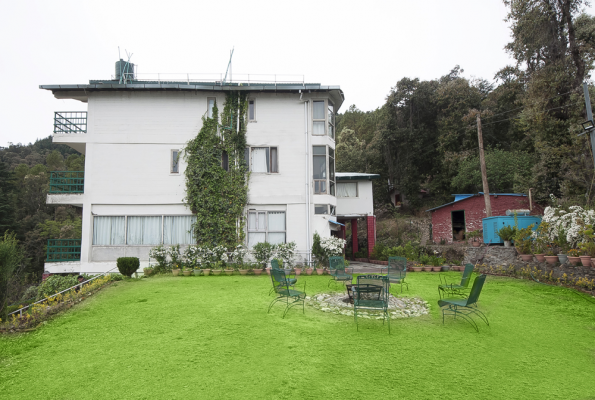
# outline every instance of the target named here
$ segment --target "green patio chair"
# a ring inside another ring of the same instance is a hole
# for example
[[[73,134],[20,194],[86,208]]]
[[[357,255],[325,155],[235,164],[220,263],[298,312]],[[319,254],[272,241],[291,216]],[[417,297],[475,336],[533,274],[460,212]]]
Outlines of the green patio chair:
[[[357,328],[359,331],[358,318],[358,310],[381,310],[383,314],[383,325],[386,318],[388,322],[389,335],[390,333],[390,316],[388,311],[389,291],[389,281],[386,276],[378,275],[361,275],[357,277],[357,283],[352,286],[354,305],[354,316]]]
[[[489,323],[487,317],[481,311],[477,309],[477,302],[480,295],[486,278],[486,274],[482,274],[475,279],[469,297],[465,299],[453,298],[442,299],[437,302],[441,308],[443,316],[443,325],[444,323],[444,315],[454,315],[455,320],[459,316],[472,325],[477,332],[479,332],[477,324],[471,317],[471,315],[478,315],[489,327]]]
[[[304,290],[300,291],[292,288],[295,284],[291,285],[288,278],[287,278],[284,270],[271,268],[271,277],[277,297],[270,303],[267,313],[269,313],[274,304],[280,301],[285,301],[286,305],[283,315],[283,319],[291,307],[301,303],[303,308],[303,313],[305,312],[304,309],[306,293],[305,290],[306,286],[306,282],[304,282]]]
[[[439,296],[441,298],[449,296],[462,296],[464,297],[469,289],[469,285],[474,268],[474,264],[465,264],[465,268],[460,282],[459,284],[448,283],[446,278],[447,277],[441,274],[439,276],[442,283],[438,286]]]
[[[345,284],[346,282],[351,283],[353,279],[353,268],[346,268],[343,257],[339,256],[334,256],[329,258],[329,272],[332,277],[327,286],[330,286],[330,282],[342,282]],[[347,273],[351,271],[351,274]]]
[[[271,262],[271,272],[275,269],[282,271],[285,273],[286,279],[289,286],[294,286],[297,282],[297,278],[290,278],[291,274],[289,274],[286,270],[282,269],[279,268],[279,263],[277,259],[272,259]],[[273,286],[269,292],[269,296],[275,289],[275,286],[274,277],[272,273],[271,274],[271,278],[273,281]]]
[[[398,257],[388,257],[388,266],[381,269],[381,273],[385,273],[384,271],[386,270],[386,275],[388,278],[390,283],[400,284],[401,288],[401,294],[403,291],[403,285],[404,283],[409,291],[408,284],[405,280],[407,271],[407,259],[404,257]]]

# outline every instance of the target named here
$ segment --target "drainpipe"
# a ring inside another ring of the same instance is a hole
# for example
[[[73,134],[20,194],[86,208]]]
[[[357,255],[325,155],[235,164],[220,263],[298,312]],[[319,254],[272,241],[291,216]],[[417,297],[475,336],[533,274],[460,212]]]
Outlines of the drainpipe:
[[[305,128],[305,167],[306,211],[306,243],[307,247],[306,251],[308,264],[311,262],[311,249],[310,218],[310,195],[309,152],[308,112],[308,107],[309,101],[305,99],[304,104]],[[300,90],[300,99],[301,101],[302,94]]]

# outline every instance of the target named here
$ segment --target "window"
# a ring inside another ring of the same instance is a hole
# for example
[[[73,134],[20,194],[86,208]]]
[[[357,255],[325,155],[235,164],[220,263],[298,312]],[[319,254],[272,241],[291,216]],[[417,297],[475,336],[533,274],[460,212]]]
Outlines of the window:
[[[357,182],[339,182],[341,183],[337,183],[337,197],[346,198],[352,197],[350,198],[358,197],[358,189]]]
[[[255,101],[254,99],[250,99],[248,102],[248,120],[249,122],[253,122],[256,121],[256,114],[255,105]]]
[[[175,149],[171,150],[170,171],[170,173],[179,173],[179,156],[180,158],[179,150]]]
[[[327,176],[326,171],[326,146],[313,146],[313,170],[314,188],[315,186],[314,194],[326,194],[327,191],[326,186],[327,181],[326,180]]]
[[[213,97],[208,97],[207,100],[207,117],[209,118],[213,118],[213,109],[215,106],[216,99]]]
[[[248,216],[248,248],[251,248],[258,243],[263,242],[274,244],[286,243],[286,226],[285,211],[249,211]]]
[[[225,151],[223,151],[222,154],[222,167],[225,171],[229,171],[229,160],[228,153]]]
[[[196,216],[113,216],[109,217],[103,216],[95,216],[93,222],[93,245],[105,246],[112,245],[135,245],[182,244],[191,244],[196,242],[192,229],[192,224],[196,222]]]
[[[250,150],[250,171],[254,172],[265,173],[278,173],[278,151],[277,147],[251,147]]]
[[[334,106],[332,102],[328,101],[328,105],[327,110],[328,110],[327,121],[328,125],[327,130],[328,136],[329,136],[334,139],[335,129],[335,121]]]
[[[334,105],[332,102],[324,100],[313,100],[313,135],[323,135],[327,134],[331,138],[335,139],[335,118]]]
[[[335,154],[334,149],[328,147],[328,157],[327,154],[327,146],[313,146],[313,168],[314,190],[314,194],[326,194],[335,195],[335,163],[334,158]],[[327,169],[329,173],[327,177]]]
[[[336,207],[332,205],[324,205],[316,204],[315,207],[315,214],[320,215],[335,215],[336,213]]]
[[[94,216],[93,237],[93,245],[125,245],[125,235],[126,229],[125,225],[126,221],[124,216],[113,217],[105,216]]]
[[[148,216],[144,217],[138,216],[132,216],[127,218],[127,245],[156,245],[161,244],[162,235],[161,234],[162,216]]]
[[[325,100],[319,100],[317,101],[313,101],[313,135],[325,135],[325,126],[326,122],[325,117]]]

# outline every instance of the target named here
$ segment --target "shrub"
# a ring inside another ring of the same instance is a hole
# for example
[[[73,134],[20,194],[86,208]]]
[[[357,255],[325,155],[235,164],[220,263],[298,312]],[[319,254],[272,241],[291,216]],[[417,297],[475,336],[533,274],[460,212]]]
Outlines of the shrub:
[[[293,240],[292,242],[278,244],[276,247],[276,256],[284,262],[282,263],[288,267],[286,268],[291,268],[293,265],[293,260],[296,248],[296,244]]]
[[[261,242],[253,246],[252,252],[257,262],[262,268],[266,268],[267,264],[273,255],[275,250],[275,246],[269,243],[265,242]]]
[[[319,265],[323,262],[324,258],[324,251],[321,245],[321,240],[319,235],[316,231],[313,236],[312,253],[314,256]]]
[[[384,256],[384,252],[388,249],[385,245],[381,244],[376,244],[373,249],[373,250],[370,254],[370,259],[380,260],[385,257]]]
[[[76,276],[70,275],[71,276],[51,275],[44,281],[38,286],[36,301],[50,296],[67,289],[78,284],[79,283]]]
[[[121,257],[117,259],[117,265],[119,272],[123,275],[127,277],[131,277],[133,273],[137,271],[140,265],[139,258],[135,257]]]
[[[22,253],[18,245],[15,233],[11,234],[5,232],[4,236],[0,238],[0,318],[5,319],[6,315],[6,309],[8,298],[8,291],[9,281],[12,277],[13,273],[22,261]]]
[[[157,266],[154,267],[154,271],[157,275],[157,273],[164,273],[170,271],[171,267],[167,261],[167,250],[164,246],[160,245],[150,249],[149,256],[157,261]]]

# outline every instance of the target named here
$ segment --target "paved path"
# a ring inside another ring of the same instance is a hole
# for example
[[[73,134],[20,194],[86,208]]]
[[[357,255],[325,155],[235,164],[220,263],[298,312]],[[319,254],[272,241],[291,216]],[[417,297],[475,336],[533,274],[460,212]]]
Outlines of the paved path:
[[[375,264],[363,262],[355,261],[350,261],[350,264],[348,268],[353,268],[354,273],[363,274],[371,274],[380,273],[382,268],[386,268],[386,266]]]

